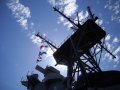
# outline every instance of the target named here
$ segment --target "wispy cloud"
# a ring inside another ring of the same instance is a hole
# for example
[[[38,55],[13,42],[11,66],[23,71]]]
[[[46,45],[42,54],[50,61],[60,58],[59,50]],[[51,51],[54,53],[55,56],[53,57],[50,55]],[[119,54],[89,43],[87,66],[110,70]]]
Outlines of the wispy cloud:
[[[120,51],[120,47],[119,45],[113,53],[114,54],[118,54]]]
[[[97,21],[96,19],[96,23],[101,26],[103,24],[103,20],[102,19],[98,19]]]
[[[22,27],[27,30],[28,28],[28,21],[30,17],[31,19],[31,13],[29,7],[26,6],[19,2],[21,1],[17,0],[10,0],[7,4],[7,5],[12,12],[14,16],[17,20],[17,22],[19,22]]]
[[[111,51],[110,52],[114,53],[112,54],[116,56],[116,58],[114,60],[111,55],[106,52],[105,54],[104,52],[104,61],[105,59],[108,60],[118,62],[119,62],[119,56],[120,52],[119,39],[116,37],[112,37],[112,35],[108,34],[106,37],[105,42],[106,40],[107,49]]]
[[[74,15],[78,7],[77,3],[76,5],[76,0],[49,0],[50,3],[54,6],[58,6],[61,11],[63,11],[64,14],[69,17],[70,16]],[[119,52],[120,52],[118,44],[119,43],[119,39],[116,37],[114,37],[111,35],[109,33],[105,39],[107,47],[111,52],[113,52],[114,55],[115,53],[116,59],[114,59],[115,63],[117,61],[118,63],[119,59]],[[112,0],[108,0],[108,2],[105,7],[105,8],[109,8],[108,9],[113,11],[115,15],[114,18],[117,20],[119,20],[119,15],[120,17],[119,13],[120,13],[118,10],[120,10],[119,5],[120,5],[119,2],[120,0],[114,1],[113,5],[112,2],[111,4]],[[79,18],[81,22],[80,22],[82,25],[89,16],[87,11],[83,12],[85,11],[80,11],[78,14]],[[72,26],[69,22],[64,19],[64,17],[60,16],[59,19],[60,20],[59,23],[63,23],[63,25],[70,27]],[[112,58],[110,54],[104,52],[103,59],[106,60],[112,60]],[[99,25],[102,25],[104,21],[100,19],[99,19],[95,22]],[[75,18],[75,23],[77,23],[77,18]],[[74,2],[74,5],[71,5],[71,2]],[[70,10],[70,8],[71,8],[74,7],[76,8]],[[111,18],[112,20],[112,15]]]
[[[40,48],[41,45],[49,45],[45,42],[43,42],[45,41],[40,38],[34,35],[31,35],[30,38],[34,44],[38,46]],[[39,50],[47,53],[44,58],[45,59],[50,58],[48,57],[52,57],[53,53],[52,49],[50,47],[46,48],[43,48]],[[42,34],[44,35],[41,34],[41,35],[46,38],[46,34]],[[47,38],[46,40],[48,40]]]
[[[17,21],[23,28],[23,29],[28,30],[28,34],[32,42],[39,47],[43,44],[42,39],[38,38],[40,37],[35,36],[36,31],[33,29],[35,29],[35,24],[31,21],[30,20],[31,16],[31,12],[29,8],[29,7],[26,6],[19,2],[21,1],[17,0],[10,0],[7,4],[8,8],[12,11],[13,16],[15,17]],[[52,56],[53,53],[51,49],[50,48],[42,50],[47,52],[47,56],[46,57]],[[46,34],[43,34],[43,36],[46,36]],[[33,30],[31,30],[32,28]]]
[[[66,16],[70,16],[74,14],[76,11],[78,7],[77,3],[76,5],[76,0],[49,0],[50,4],[54,5],[52,6],[57,6],[61,9],[60,10],[64,11],[63,12]]]
[[[60,10],[68,17],[75,16],[76,18],[74,20],[75,23],[77,23],[76,10],[77,12],[78,6],[76,2],[76,0],[49,0],[50,4],[54,5],[52,6],[57,6],[59,9]],[[80,24],[82,24],[86,21],[89,16],[88,12],[86,11],[84,12],[83,10],[79,12],[78,13]],[[64,17],[60,16],[59,19],[58,24],[63,23],[63,25],[68,27],[68,28],[72,27],[72,24],[65,19]],[[97,20],[96,22],[98,25],[102,25],[103,21],[104,20],[99,20],[101,19]]]
[[[32,22],[29,22],[29,19],[31,18],[31,13],[29,7],[26,6],[19,2],[21,1],[18,0],[11,0],[7,5],[12,12],[17,21],[24,29],[28,30],[29,28],[34,26],[34,23]],[[65,15],[69,17],[75,14],[76,11],[78,7],[77,3],[76,5],[76,0],[49,0],[49,1],[53,6],[57,6],[62,10]],[[113,53],[114,54],[115,54],[117,58],[114,60],[117,61],[119,60],[119,56],[118,56],[120,52],[120,46],[117,46],[120,44],[118,44],[120,40],[116,37],[113,38],[110,34],[106,37],[105,41],[106,39],[108,49],[110,49]],[[120,12],[117,10],[120,10],[120,0],[115,1],[115,2],[112,6],[111,2],[113,1],[109,0],[108,4],[104,7],[107,8],[108,8],[108,9],[113,11],[115,16],[114,18],[113,16],[113,20],[119,20],[120,22]],[[34,43],[39,47],[41,44],[42,40],[34,35],[32,35],[36,32],[30,32],[33,34],[29,36],[33,43]],[[81,21],[88,17],[88,12],[86,11],[84,12],[82,11],[78,13],[78,15],[80,19],[80,21]],[[61,22],[66,26],[71,27],[72,25],[62,17],[60,16],[59,18],[60,22]],[[52,56],[53,53],[51,49],[49,48],[48,47],[47,52],[48,56]],[[105,53],[105,58],[111,59],[111,56],[109,54]],[[103,22],[103,20],[98,20],[97,22],[100,26]],[[29,23],[30,23],[30,25],[29,27]]]
[[[17,21],[23,28],[23,29],[28,30],[28,34],[29,34],[30,38],[34,44],[38,45],[36,46],[40,46],[40,45],[42,41],[42,40],[34,35],[36,33],[34,29],[34,27],[35,27],[33,22],[29,21],[29,20],[31,17],[31,12],[29,8],[29,7],[26,6],[19,2],[21,1],[17,0],[10,0],[7,4],[7,5],[12,12],[13,16],[15,17]],[[31,31],[28,29],[33,29],[33,31]]]
[[[118,43],[119,41],[120,40],[116,37],[113,39],[113,43]]]
[[[80,24],[82,24],[88,19],[88,15],[89,17],[88,11],[83,12],[85,11],[81,11],[78,13],[79,21],[81,21]],[[77,18],[76,19],[77,21]]]
[[[107,4],[103,7],[106,8],[109,10],[113,12],[112,16],[111,14],[111,19],[112,21],[116,21],[120,22],[120,0],[107,0]]]
[[[76,0],[49,0],[50,4],[52,4],[54,6],[60,7],[59,8],[65,15],[69,17],[75,14],[78,7],[77,2],[76,4]],[[58,23],[64,23],[62,24],[68,27],[71,27],[72,26],[71,23],[70,23],[65,19],[61,16],[59,18],[60,22],[59,20]]]
[[[39,46],[41,45],[42,40],[38,37],[34,35],[31,35],[30,39],[31,39],[33,43]]]
[[[66,16],[70,16],[74,14],[76,12],[78,5],[77,7],[76,0],[66,0],[65,6],[66,5],[64,9],[64,13]]]
[[[105,39],[107,41],[111,39],[111,35],[109,34],[108,34]]]
[[[17,0],[10,0],[7,4],[8,8],[12,11],[13,16],[15,17],[17,21],[23,28],[23,29],[28,30],[28,36],[29,34],[31,41],[32,39],[32,42],[38,45],[40,44],[41,40],[33,34],[35,34],[34,25],[34,23],[29,21],[29,20],[31,17],[31,12],[29,8],[29,7],[26,6],[19,2],[21,1]],[[34,29],[32,31],[29,29]]]

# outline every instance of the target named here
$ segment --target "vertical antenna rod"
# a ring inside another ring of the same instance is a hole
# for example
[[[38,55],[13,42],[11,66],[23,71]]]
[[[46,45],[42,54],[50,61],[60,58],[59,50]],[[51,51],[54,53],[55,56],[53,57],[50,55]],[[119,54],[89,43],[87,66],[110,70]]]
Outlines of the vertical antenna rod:
[[[90,17],[93,21],[95,21],[99,18],[96,16],[94,18],[94,14],[92,14],[91,9],[88,5],[87,9]]]
[[[87,7],[89,15],[92,20],[94,20],[94,16],[91,11],[91,8],[89,6]]]

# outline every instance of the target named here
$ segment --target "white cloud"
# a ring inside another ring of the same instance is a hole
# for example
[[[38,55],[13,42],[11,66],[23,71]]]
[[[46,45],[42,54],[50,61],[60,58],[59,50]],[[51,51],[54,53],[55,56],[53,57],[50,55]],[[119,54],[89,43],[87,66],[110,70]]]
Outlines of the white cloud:
[[[72,1],[67,3],[67,5],[65,6],[65,8],[64,8],[64,13],[66,16],[72,16],[76,11],[77,10],[76,0],[68,0],[68,1]],[[67,0],[66,0],[67,1]]]
[[[18,21],[23,28],[24,26],[24,29],[28,29],[28,23],[27,19],[22,19],[18,20]]]
[[[64,14],[69,17],[75,14],[76,10],[77,10],[78,6],[76,3],[76,0],[49,0],[50,4],[54,5],[52,6],[56,6],[60,9],[59,10],[63,11]],[[64,26],[65,24],[68,28],[69,27],[72,25],[65,19],[63,18],[65,17],[60,16],[59,18],[60,22],[58,22],[58,23],[62,22]]]
[[[77,7],[76,0],[49,0],[50,4],[54,5],[52,6],[56,6],[60,7],[60,8],[66,16],[70,16],[74,14],[77,9],[78,5]]]
[[[120,22],[120,0],[108,0],[106,5],[103,7],[106,8],[112,12],[114,14],[111,15],[111,19],[112,21],[116,21]]]
[[[31,13],[29,7],[26,6],[19,2],[21,1],[17,0],[10,0],[7,4],[8,8],[12,11],[12,13],[16,19],[19,24],[26,30],[28,30],[28,34],[30,37],[30,38],[34,44],[38,46],[39,47],[44,44],[45,46],[46,44],[45,41],[44,43],[42,39],[34,35],[36,33],[34,29],[35,25],[33,22],[29,21],[29,20],[31,17]],[[53,52],[49,47],[47,48],[42,48],[41,51],[44,51],[48,54],[44,55],[43,54],[44,59],[48,57],[50,57],[48,58],[52,57]],[[40,34],[44,37],[46,37],[46,34],[42,34],[44,35]]]
[[[31,35],[30,39],[31,39],[33,43],[39,46],[41,45],[42,39],[41,39],[38,37],[34,35]]]
[[[116,37],[113,39],[113,43],[118,43],[119,41],[120,40]]]
[[[85,11],[80,11],[78,14],[79,20],[81,25],[82,24],[87,20],[87,19],[89,15],[87,11],[83,12]],[[77,19],[78,18],[74,19],[77,20]],[[76,22],[77,22],[77,21],[76,20]]]
[[[62,23],[63,22],[65,21],[65,18],[62,16],[60,16],[59,19]]]
[[[63,25],[68,27],[69,28],[73,26],[70,22],[67,21],[63,23]]]
[[[77,2],[76,4],[76,0],[49,0],[49,1],[53,6],[57,6],[59,9],[59,10],[63,11],[64,14],[69,17],[75,15],[76,15],[76,11],[78,7]],[[83,12],[85,11],[80,11],[78,14],[80,22],[80,24],[83,24],[87,19],[89,15],[87,11]],[[57,23],[61,23],[60,22],[64,24],[63,25],[67,26],[69,28],[73,25],[64,18],[65,17],[60,16],[59,19],[61,21]],[[102,25],[103,21],[104,20],[97,20],[97,22],[96,23],[100,25]],[[77,19],[76,17],[74,22],[78,23],[77,22]]]
[[[17,20],[17,22],[19,22],[21,26],[25,29],[28,29],[28,19],[31,18],[31,14],[30,9],[19,2],[19,0],[10,0],[8,4],[7,2],[7,5],[12,12],[14,16]]]
[[[48,48],[47,52],[47,56],[45,57],[49,57],[52,56],[54,52],[50,49],[52,48]]]
[[[54,0],[49,0],[49,3],[53,5],[54,7],[56,5],[56,1]]]
[[[112,47],[109,41],[107,43],[106,41],[107,49],[111,50],[112,48]]]
[[[116,55],[117,54],[120,52],[120,45],[113,53]]]
[[[31,26],[34,26],[34,24],[35,23],[31,22]]]
[[[88,17],[88,12],[86,11],[85,13],[82,11],[78,13],[79,19],[82,20]]]
[[[107,41],[111,39],[111,35],[109,33],[105,38],[106,42]]]
[[[113,60],[117,62],[119,59],[120,50],[120,46],[118,46],[116,50],[115,48],[115,51],[112,53],[117,57],[115,58],[117,59]]]
[[[105,52],[104,53],[104,61],[105,59],[109,61],[119,62],[120,46],[118,44],[119,39],[116,37],[112,37],[109,33],[105,39],[107,48],[111,53],[112,51],[113,56],[114,54],[116,58],[114,60],[112,57],[109,53]]]
[[[97,21],[96,19],[96,23],[99,25],[102,25],[103,24],[103,20],[99,19]]]
[[[42,45],[48,45],[48,44],[38,37],[34,35],[31,35],[30,39],[31,39],[33,43],[39,47]],[[48,54],[44,55],[43,56],[46,61],[47,58],[51,58],[53,54],[53,52],[51,48],[50,47],[46,48],[43,48],[39,50],[47,53]],[[46,37],[46,34],[43,34],[45,35],[41,35],[44,37]],[[50,40],[50,42],[51,42],[51,41]],[[55,51],[55,50],[54,49],[54,51]]]

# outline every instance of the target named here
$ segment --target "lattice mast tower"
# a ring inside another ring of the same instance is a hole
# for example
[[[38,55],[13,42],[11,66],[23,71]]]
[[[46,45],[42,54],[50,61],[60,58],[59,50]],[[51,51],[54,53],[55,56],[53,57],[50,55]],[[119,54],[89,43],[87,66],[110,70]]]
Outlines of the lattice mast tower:
[[[67,87],[70,88],[74,88],[75,86],[75,82],[79,81],[77,80],[79,79],[75,77],[79,77],[81,75],[83,78],[83,82],[84,80],[83,86],[89,84],[89,82],[87,78],[87,74],[90,73],[102,72],[101,68],[99,66],[103,50],[104,50],[115,58],[115,57],[107,48],[105,43],[105,39],[106,33],[100,26],[95,23],[98,18],[99,17],[94,16],[91,11],[89,6],[87,9],[88,9],[89,16],[90,18],[85,21],[81,26],[79,19],[79,15],[77,13],[77,20],[78,22],[76,23],[64,14],[58,9],[55,7],[53,7],[54,11],[56,11],[70,22],[73,26],[72,29],[73,27],[76,31],[58,48],[54,45],[48,40],[42,36],[38,34],[35,35],[37,36],[44,40],[47,44],[53,48],[57,49],[56,50],[53,55],[57,63],[58,64],[67,65],[67,75],[68,79],[67,80]]]

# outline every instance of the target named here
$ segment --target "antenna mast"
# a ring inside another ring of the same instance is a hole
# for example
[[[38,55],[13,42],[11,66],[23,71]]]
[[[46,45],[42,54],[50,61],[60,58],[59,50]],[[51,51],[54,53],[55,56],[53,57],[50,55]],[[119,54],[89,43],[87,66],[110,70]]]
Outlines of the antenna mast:
[[[49,40],[41,34],[38,32],[35,36],[39,37],[40,38],[49,45],[53,47],[55,49],[59,49],[55,46],[57,45],[55,45]]]
[[[103,52],[103,49],[108,52],[108,53],[114,57],[115,57],[111,52],[104,47],[104,39],[106,35],[106,32],[99,26],[94,22],[98,19],[98,17],[94,17],[94,13],[93,15],[89,6],[88,9],[87,7],[90,18],[90,19],[87,20],[83,25],[79,24],[79,18],[78,13],[77,16],[78,20],[78,24],[74,23],[74,21],[73,21],[65,15],[55,7],[52,8],[56,11],[70,22],[73,26],[73,28],[76,28],[77,26],[77,31],[66,41],[64,43],[61,47],[57,49],[57,50],[53,55],[57,63],[60,64],[67,65],[68,69],[67,76],[71,78],[68,79],[68,88],[77,87],[75,86],[71,86],[74,84],[72,83],[74,80],[78,83],[79,82],[79,78],[76,79],[78,80],[75,80],[76,74],[78,78],[79,77],[82,76],[83,81],[82,85],[85,87],[87,87],[89,85],[88,74],[91,73],[102,72],[101,68],[99,66],[100,61],[102,52]],[[99,51],[96,50],[100,49],[99,50]]]

